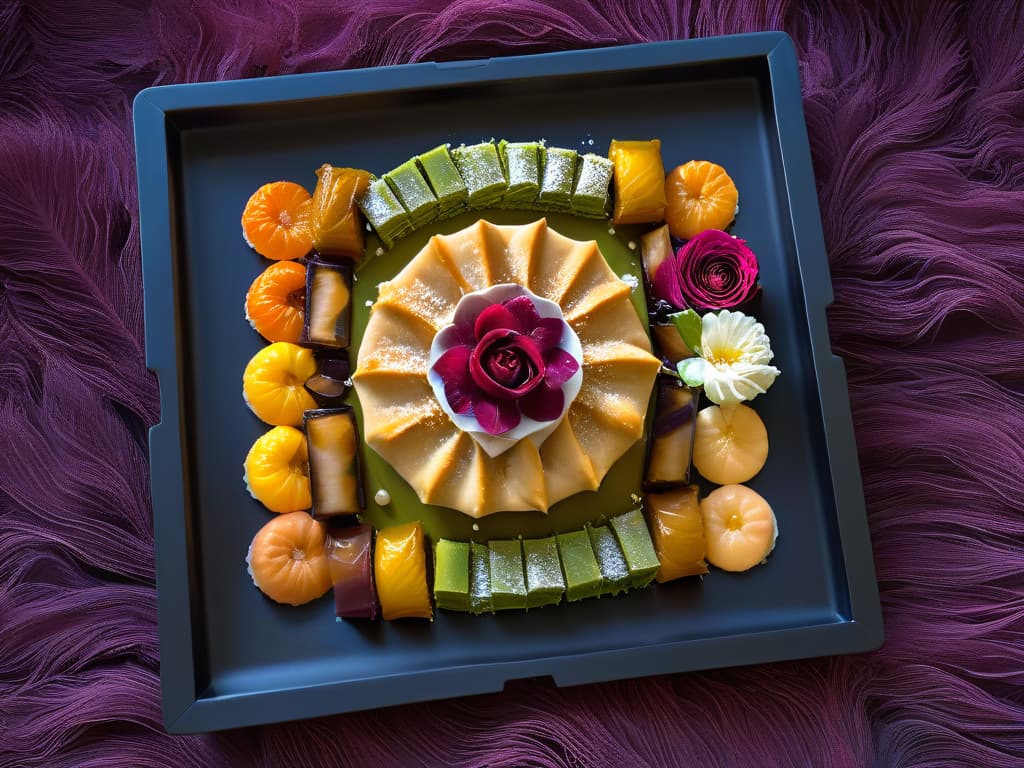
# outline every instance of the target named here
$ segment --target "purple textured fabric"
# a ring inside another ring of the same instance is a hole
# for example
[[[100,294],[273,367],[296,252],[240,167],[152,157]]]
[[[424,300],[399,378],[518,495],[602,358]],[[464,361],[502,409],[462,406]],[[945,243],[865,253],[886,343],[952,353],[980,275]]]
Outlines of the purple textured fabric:
[[[1024,764],[1024,232],[1024,5],[1014,0],[964,3],[935,0],[848,3],[718,0],[490,0],[280,1],[232,0],[121,0],[21,2],[0,5],[0,766],[61,766],[451,766],[1004,766]],[[885,616],[887,645],[875,654],[673,676],[562,690],[542,681],[516,683],[506,693],[206,736],[168,737],[160,725],[152,534],[142,428],[157,421],[157,385],[144,366],[138,223],[130,122],[130,99],[145,85],[550,50],[780,28],[795,38],[801,61],[806,111],[836,298],[829,315],[835,350],[845,357]]]

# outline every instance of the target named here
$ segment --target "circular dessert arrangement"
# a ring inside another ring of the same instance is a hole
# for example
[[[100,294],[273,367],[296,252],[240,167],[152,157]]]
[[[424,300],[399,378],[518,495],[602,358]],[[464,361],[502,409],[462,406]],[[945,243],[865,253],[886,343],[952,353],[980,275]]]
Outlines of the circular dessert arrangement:
[[[725,578],[767,562],[779,532],[770,502],[748,486],[769,460],[769,431],[750,402],[767,391],[777,376],[769,337],[756,316],[762,300],[758,259],[746,242],[726,232],[738,213],[738,188],[722,166],[697,159],[665,172],[659,140],[612,140],[607,157],[534,142],[493,141],[428,150],[382,175],[324,164],[317,171],[314,192],[287,180],[265,184],[253,194],[241,216],[244,240],[269,262],[245,296],[245,318],[266,342],[243,371],[243,400],[269,428],[244,457],[245,488],[272,515],[250,544],[246,561],[253,584],[274,602],[299,606],[333,592],[338,620],[433,619],[435,609],[476,614],[556,605],[694,577]],[[601,249],[617,230],[637,233],[642,273],[635,275]],[[578,525],[566,513],[572,504],[586,515]],[[594,233],[593,239],[575,239],[564,232]]]

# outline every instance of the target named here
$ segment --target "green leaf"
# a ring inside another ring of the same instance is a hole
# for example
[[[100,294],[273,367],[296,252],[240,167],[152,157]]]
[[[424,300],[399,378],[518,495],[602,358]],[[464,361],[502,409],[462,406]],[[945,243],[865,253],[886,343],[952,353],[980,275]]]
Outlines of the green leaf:
[[[702,331],[702,321],[700,315],[691,308],[668,316],[676,326],[685,345],[695,354],[701,355],[700,347]]]
[[[683,359],[676,365],[680,376],[687,385],[693,387],[699,387],[704,385],[704,376],[707,363],[703,358],[697,357]]]

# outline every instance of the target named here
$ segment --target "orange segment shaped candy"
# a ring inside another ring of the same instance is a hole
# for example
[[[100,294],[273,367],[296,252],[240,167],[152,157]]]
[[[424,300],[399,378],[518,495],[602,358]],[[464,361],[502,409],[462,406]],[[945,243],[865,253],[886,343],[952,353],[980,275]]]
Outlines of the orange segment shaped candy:
[[[660,152],[660,140],[655,139],[648,141],[626,141],[612,140],[608,154],[614,165],[613,175],[615,200],[612,220],[614,224],[661,222],[664,218],[666,203],[665,173]]]
[[[655,577],[658,582],[662,583],[686,576],[700,575],[708,572],[705,556],[705,541],[703,521],[699,505],[697,485],[659,493],[650,493],[645,496],[644,505],[655,549],[660,565]]]
[[[374,555],[374,576],[383,618],[389,620],[407,617],[433,618],[432,608],[426,576],[426,552],[422,523],[416,522],[381,529],[377,534]]]
[[[357,262],[363,257],[365,232],[363,216],[355,201],[366,193],[373,176],[368,171],[349,168],[337,168],[325,163],[317,171],[318,181],[313,196],[313,244],[320,255],[349,258]]]
[[[704,526],[707,558],[713,565],[724,570],[737,572],[747,570],[763,562],[774,548],[777,535],[777,523],[772,509],[764,498],[746,486],[734,484],[719,487],[701,501],[700,508]]]
[[[246,457],[244,478],[250,494],[270,510],[279,513],[310,509],[311,504],[311,489],[308,465],[308,450],[306,437],[300,430],[286,425],[273,428],[256,440]]]
[[[316,372],[317,366],[311,350],[286,342],[277,342],[260,350],[248,363],[243,374],[243,396],[248,405],[261,420],[272,425],[301,426],[304,412],[317,407],[315,400],[304,388],[304,382]]]
[[[255,585],[272,600],[295,606],[302,605],[322,596],[331,588],[332,583],[327,553],[327,528],[304,512],[297,511],[273,517],[256,535],[250,546],[246,560],[249,572]]]
[[[738,190],[724,168],[708,161],[695,161],[674,168],[668,175],[665,182],[665,196],[666,200],[665,219],[673,236],[682,239],[690,239],[701,232],[710,229],[724,230],[734,219],[738,209]]]
[[[292,260],[306,256],[312,248],[311,214],[312,210],[310,193],[304,188],[292,182],[279,181],[263,185],[251,196],[244,209],[241,221],[245,240],[259,254],[272,260]]]
[[[301,264],[289,261],[273,263],[254,281],[247,292],[245,305],[246,317],[250,324],[262,337],[271,342],[282,341],[296,343],[300,340],[304,322],[306,279],[306,268]]]

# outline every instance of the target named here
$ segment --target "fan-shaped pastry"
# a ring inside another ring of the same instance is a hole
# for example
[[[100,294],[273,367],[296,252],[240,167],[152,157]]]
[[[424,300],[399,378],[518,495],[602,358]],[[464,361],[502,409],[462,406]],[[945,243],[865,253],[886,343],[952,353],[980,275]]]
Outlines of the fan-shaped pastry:
[[[651,354],[649,340],[630,297],[630,288],[610,269],[595,242],[576,242],[550,229],[543,219],[525,226],[497,226],[483,220],[454,234],[434,236],[397,276],[382,285],[359,349],[353,382],[362,405],[365,441],[411,485],[423,502],[450,507],[476,518],[500,511],[547,510],[553,504],[582,490],[596,490],[611,466],[641,437],[648,399],[661,362]],[[582,385],[563,416],[543,441],[520,440],[511,449],[492,457],[470,434],[459,429],[443,409],[427,378],[431,345],[436,334],[452,322],[458,302],[465,294],[507,283],[521,285],[540,298],[556,303],[582,346]]]

